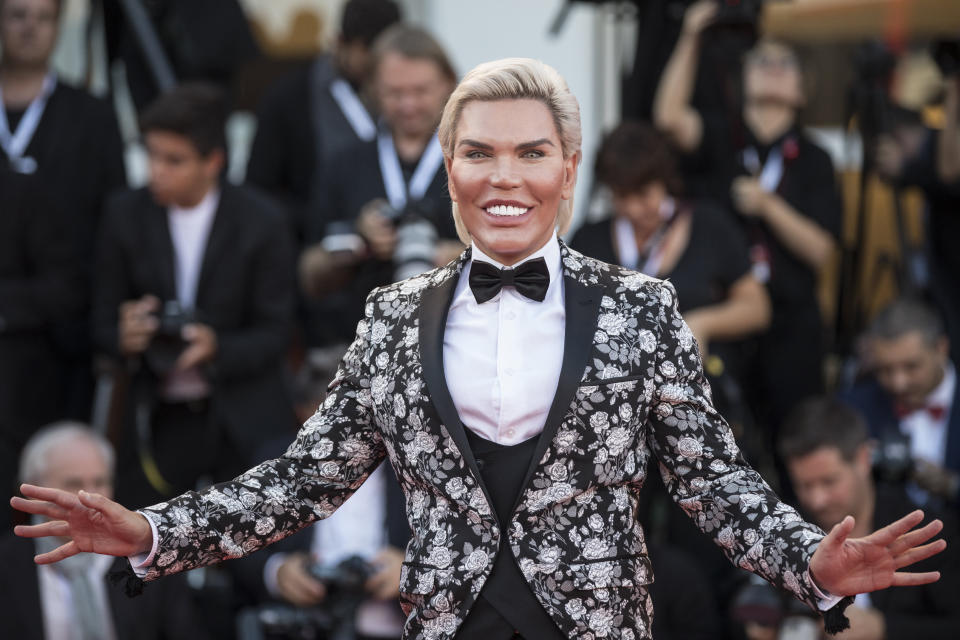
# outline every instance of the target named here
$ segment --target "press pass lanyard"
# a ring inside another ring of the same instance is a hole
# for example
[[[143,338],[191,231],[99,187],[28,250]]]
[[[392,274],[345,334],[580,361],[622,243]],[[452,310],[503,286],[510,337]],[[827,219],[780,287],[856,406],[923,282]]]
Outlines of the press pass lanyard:
[[[443,158],[442,149],[436,136],[432,136],[420,159],[408,186],[404,181],[402,169],[391,134],[388,130],[381,130],[378,136],[378,152],[380,168],[388,201],[395,211],[402,211],[410,197],[415,200],[422,199],[442,164]]]
[[[748,147],[743,150],[742,157],[744,168],[756,177],[762,189],[768,193],[776,192],[783,177],[784,169],[784,159],[780,144],[770,149],[765,163],[761,169],[758,152],[755,147]],[[755,279],[762,283],[766,283],[770,281],[772,273],[772,257],[766,234],[756,225],[749,232],[751,243],[749,250],[749,258],[751,262],[751,272]]]
[[[341,77],[331,83],[330,88],[331,94],[359,139],[365,141],[372,141],[376,136],[376,126],[373,120],[349,83]]]
[[[751,175],[757,177],[761,187],[767,192],[771,193],[776,191],[782,179],[784,171],[784,157],[779,145],[770,149],[767,159],[762,168],[760,167],[758,151],[753,147],[746,147],[742,153],[742,159],[744,166]]]
[[[57,81],[55,74],[49,73],[45,78],[40,92],[31,102],[20,120],[15,132],[11,132],[3,100],[2,87],[0,87],[0,144],[7,156],[11,167],[19,173],[32,174],[39,168],[35,159],[24,155],[37,129],[46,107],[48,99],[55,89]]]
[[[637,245],[632,223],[624,217],[617,217],[615,224],[615,231],[619,260],[622,266],[653,276],[657,275],[662,263],[665,236],[676,214],[676,204],[673,198],[668,197],[661,202],[660,215],[663,222],[654,234],[645,245],[643,254]],[[641,259],[644,259],[644,264],[639,268]]]

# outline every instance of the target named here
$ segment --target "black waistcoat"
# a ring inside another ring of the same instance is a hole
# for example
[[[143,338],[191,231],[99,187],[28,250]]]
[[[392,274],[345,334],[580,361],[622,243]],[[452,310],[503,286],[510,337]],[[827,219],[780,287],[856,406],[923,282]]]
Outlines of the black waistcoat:
[[[508,640],[517,632],[527,640],[561,640],[565,638],[533,594],[522,574],[509,544],[503,541],[492,571],[467,618],[457,634],[458,640]],[[507,528],[538,439],[534,437],[514,446],[500,445],[475,435],[470,429],[465,429],[472,451],[504,532]]]

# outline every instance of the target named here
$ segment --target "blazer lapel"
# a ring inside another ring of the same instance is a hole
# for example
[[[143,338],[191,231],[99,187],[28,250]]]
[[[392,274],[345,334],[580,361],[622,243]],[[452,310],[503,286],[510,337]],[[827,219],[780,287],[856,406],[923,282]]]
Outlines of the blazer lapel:
[[[960,470],[960,378],[956,383],[947,424],[946,453],[944,466],[950,469],[956,470]]]
[[[232,234],[233,220],[228,212],[232,207],[234,193],[228,185],[222,185],[218,204],[205,246],[200,275],[197,287],[195,307],[202,308],[203,293],[209,285],[220,256],[229,248]]]
[[[148,226],[147,241],[155,259],[153,263],[158,264],[162,301],[177,299],[174,263],[174,251],[172,239],[170,232],[166,208],[151,202],[151,206],[146,216],[146,225]]]
[[[461,257],[457,267],[450,276],[437,286],[428,288],[422,293],[419,323],[419,338],[423,376],[428,390],[428,395],[437,411],[441,421],[446,427],[482,489],[491,507],[491,514],[496,519],[496,514],[492,507],[493,503],[484,483],[467,438],[464,425],[460,419],[447,384],[443,364],[443,341],[448,313],[460,274],[470,257],[469,248]]]
[[[557,389],[522,485],[524,489],[518,496],[512,512],[518,507],[544,453],[552,441],[581,381],[593,347],[593,338],[598,322],[598,311],[602,295],[602,287],[585,285],[564,271],[565,326],[562,364]]]

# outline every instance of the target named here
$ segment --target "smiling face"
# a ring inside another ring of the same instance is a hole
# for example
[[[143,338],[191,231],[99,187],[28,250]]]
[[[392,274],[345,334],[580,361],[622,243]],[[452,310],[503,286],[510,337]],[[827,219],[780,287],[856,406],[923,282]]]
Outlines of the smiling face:
[[[564,159],[560,138],[550,111],[541,101],[530,99],[473,101],[464,106],[457,125],[452,157],[445,157],[451,199],[458,205],[462,220],[476,246],[487,255],[507,266],[515,264],[543,247],[554,234],[559,205],[573,196],[577,166],[577,153]]]
[[[0,42],[5,63],[38,68],[46,66],[55,47],[58,29],[59,11],[58,3],[53,0],[4,0],[0,5]]]
[[[453,82],[445,76],[439,65],[432,60],[424,58],[413,58],[394,52],[387,52],[379,63],[376,72],[376,91],[381,112],[393,131],[404,137],[429,137],[435,130],[445,103],[453,87]]]

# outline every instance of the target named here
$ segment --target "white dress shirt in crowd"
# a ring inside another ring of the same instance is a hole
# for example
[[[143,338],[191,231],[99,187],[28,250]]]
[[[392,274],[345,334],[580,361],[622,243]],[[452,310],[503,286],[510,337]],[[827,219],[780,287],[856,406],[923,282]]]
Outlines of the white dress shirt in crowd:
[[[53,565],[37,565],[39,582],[40,598],[43,621],[43,637],[47,640],[82,640],[82,635],[74,605],[70,581]],[[90,572],[93,592],[99,611],[104,617],[104,625],[108,634],[104,640],[114,640],[115,634],[106,589],[106,575],[113,561],[113,557],[92,554]]]
[[[195,309],[197,291],[207,244],[219,202],[220,194],[218,189],[211,189],[196,206],[188,208],[172,207],[168,208],[168,223],[174,254],[174,277],[178,304],[184,310]],[[198,367],[183,371],[175,370],[162,382],[160,394],[165,400],[173,402],[195,400],[209,396],[211,390],[208,382]]]
[[[386,471],[385,464],[381,464],[348,501],[343,504],[333,515],[314,524],[311,550],[314,560],[325,565],[335,565],[353,555],[361,556],[369,562],[388,544],[386,524],[386,482],[391,481]],[[356,616],[356,632],[373,637],[400,637],[404,621],[401,610],[395,601],[367,600],[359,606]],[[276,597],[280,596],[277,580],[277,572],[288,554],[276,553],[271,556],[264,568],[264,580],[269,592]]]
[[[565,323],[565,313],[560,248],[555,235],[539,250],[524,261],[544,257],[550,274],[550,284],[543,302],[531,301],[511,287],[505,287],[492,299],[482,304],[477,303],[468,282],[472,261],[465,266],[458,281],[447,319],[443,345],[443,358],[446,381],[459,415],[465,427],[484,438],[503,445],[515,445],[539,434],[542,430],[556,391],[562,366]],[[472,245],[472,260],[484,261],[499,267],[504,267]]]
[[[174,253],[175,282],[178,301],[183,309],[193,309],[196,302],[196,294],[206,247],[210,231],[215,217],[220,195],[219,190],[213,188],[195,207],[183,208],[174,206],[168,209],[168,222]]]
[[[945,462],[948,427],[956,385],[956,371],[953,363],[948,363],[942,380],[927,398],[924,408],[913,411],[900,419],[900,431],[910,439],[911,458],[928,461],[943,468]],[[937,420],[926,407],[939,407],[943,409],[942,415]]]

